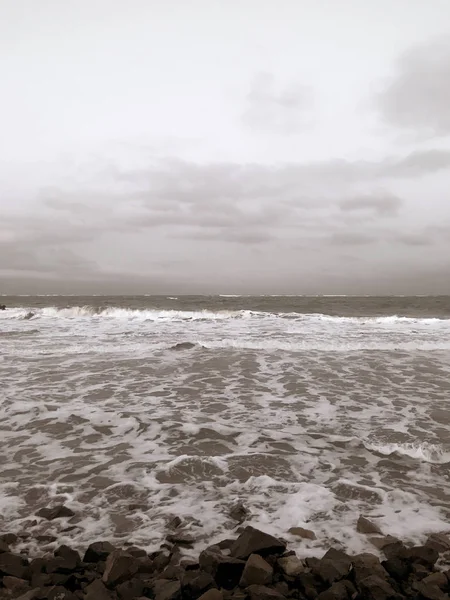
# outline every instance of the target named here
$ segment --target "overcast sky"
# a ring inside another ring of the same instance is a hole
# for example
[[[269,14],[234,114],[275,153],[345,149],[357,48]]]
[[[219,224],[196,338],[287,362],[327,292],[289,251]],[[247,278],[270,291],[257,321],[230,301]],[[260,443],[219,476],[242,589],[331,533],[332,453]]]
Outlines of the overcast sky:
[[[450,293],[450,0],[87,0],[0,0],[0,292],[243,293]]]

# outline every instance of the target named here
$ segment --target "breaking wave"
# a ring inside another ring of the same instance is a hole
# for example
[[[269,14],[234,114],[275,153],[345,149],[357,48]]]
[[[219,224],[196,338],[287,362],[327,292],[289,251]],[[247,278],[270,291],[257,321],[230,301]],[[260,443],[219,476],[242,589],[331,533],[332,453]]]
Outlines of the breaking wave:
[[[406,456],[424,462],[434,464],[445,464],[450,463],[450,453],[443,450],[441,446],[425,442],[415,443],[400,443],[374,444],[363,443],[367,450],[386,456],[398,455],[399,456]]]

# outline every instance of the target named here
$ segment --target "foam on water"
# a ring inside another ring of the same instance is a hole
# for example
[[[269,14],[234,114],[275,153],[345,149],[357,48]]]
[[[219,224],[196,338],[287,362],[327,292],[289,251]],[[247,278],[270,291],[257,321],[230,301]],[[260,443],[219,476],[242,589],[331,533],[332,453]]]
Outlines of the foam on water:
[[[0,512],[9,530],[59,534],[58,543],[73,543],[82,547],[97,538],[133,541],[150,549],[159,548],[171,516],[180,515],[201,546],[230,535],[236,524],[229,516],[230,508],[240,501],[250,510],[250,523],[292,540],[299,553],[320,554],[327,545],[338,543],[353,551],[374,550],[354,528],[360,512],[376,521],[386,532],[420,543],[428,532],[446,530],[450,511],[448,468],[450,457],[448,406],[450,371],[450,320],[394,316],[360,317],[249,310],[178,310],[83,306],[23,306],[0,312],[0,437]],[[29,523],[30,515],[52,502],[66,502],[77,514],[73,530],[64,532],[68,523]],[[315,530],[316,542],[295,540],[287,531],[296,525]],[[180,351],[173,351],[182,342],[191,342]]]

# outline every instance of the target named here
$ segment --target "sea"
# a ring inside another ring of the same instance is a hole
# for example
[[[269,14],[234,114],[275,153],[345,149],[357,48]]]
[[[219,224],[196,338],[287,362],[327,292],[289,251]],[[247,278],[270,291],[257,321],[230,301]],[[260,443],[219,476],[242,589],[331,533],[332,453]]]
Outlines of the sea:
[[[183,531],[193,539],[192,553],[221,539],[235,536],[240,527],[249,524],[286,539],[299,555],[320,555],[332,545],[352,552],[375,551],[370,538],[355,529],[359,515],[367,516],[386,534],[419,544],[432,532],[450,531],[450,297],[158,296],[33,296],[2,297],[6,310],[0,312],[0,532],[16,532],[31,553],[63,543],[82,549],[93,541],[104,540],[156,550],[164,543],[170,522],[179,517]],[[64,503],[76,516],[48,521],[35,516],[39,509]],[[315,532],[316,540],[298,538],[288,530],[299,526]]]

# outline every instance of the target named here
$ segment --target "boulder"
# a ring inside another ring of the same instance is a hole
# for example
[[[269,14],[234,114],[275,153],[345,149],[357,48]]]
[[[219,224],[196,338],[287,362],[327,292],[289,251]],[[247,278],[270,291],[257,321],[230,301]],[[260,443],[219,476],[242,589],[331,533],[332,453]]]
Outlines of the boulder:
[[[211,589],[206,592],[200,596],[199,600],[223,600],[223,593],[217,589]]]
[[[290,534],[303,539],[316,540],[317,538],[315,533],[311,530],[306,529],[301,527],[293,527],[288,530]]]
[[[158,580],[154,582],[153,592],[155,600],[181,600],[181,587],[180,582],[176,581]]]
[[[77,596],[69,590],[62,586],[53,586],[47,591],[45,596],[46,600],[78,600]]]
[[[302,560],[300,560],[296,555],[292,555],[279,558],[277,562],[282,572],[286,575],[290,577],[295,577],[304,572],[305,570],[305,566]]]
[[[118,585],[116,589],[117,594],[120,600],[132,600],[137,597],[142,595],[144,591],[145,586],[143,581],[137,578],[133,578]]]
[[[371,521],[361,515],[357,522],[357,532],[368,535],[372,534],[383,535],[379,527]]]
[[[286,542],[278,539],[266,533],[249,526],[247,526],[233,545],[231,549],[231,556],[238,559],[247,560],[251,554],[258,554],[262,556],[281,554],[286,550]]]
[[[26,580],[11,576],[5,576],[2,583],[5,589],[9,590],[14,596],[20,595],[29,590],[29,582]]]
[[[403,581],[407,579],[410,569],[408,563],[400,558],[396,556],[390,558],[382,563],[383,567],[392,578],[398,581]]]
[[[113,545],[108,542],[103,542],[101,541],[90,544],[83,558],[83,562],[88,563],[97,563],[101,561],[105,561],[108,557],[115,549]]]
[[[320,578],[324,582],[331,585],[347,576],[352,566],[352,562],[349,556],[345,553],[331,547],[321,560],[315,561],[308,561],[308,566],[311,565],[312,572]]]
[[[66,545],[61,545],[55,550],[54,555],[56,558],[60,559],[60,565],[58,569],[59,572],[71,572],[81,565],[81,558],[78,552],[72,549]]]
[[[16,544],[18,540],[18,536],[15,534],[11,533],[8,533],[0,535],[0,540],[10,546]]]
[[[72,510],[64,505],[58,505],[52,508],[43,508],[39,510],[35,515],[44,518],[48,520],[53,520],[59,518],[65,518],[72,517],[76,514]]]
[[[318,595],[317,600],[349,600],[355,597],[357,593],[355,588],[351,582],[347,580],[343,580],[338,582],[334,584],[327,590],[323,592]]]
[[[434,572],[424,578],[421,582],[427,585],[436,585],[440,588],[446,588],[449,586],[449,582],[445,573],[441,572]]]
[[[375,575],[371,575],[365,579],[360,584],[361,597],[365,600],[401,600],[402,596],[396,593],[390,584],[386,580]]]
[[[243,523],[250,515],[250,511],[241,503],[236,503],[231,509],[229,515],[231,518],[239,523]]]
[[[276,590],[270,588],[265,586],[259,585],[251,585],[245,590],[250,600],[280,600],[286,597]]]
[[[15,577],[19,579],[26,579],[28,563],[26,559],[21,556],[13,554],[9,552],[5,552],[0,554],[0,575],[6,576],[10,576]]]
[[[113,596],[107,589],[100,579],[96,579],[85,588],[85,600],[111,600]]]
[[[439,553],[434,547],[426,546],[418,546],[406,549],[402,553],[401,557],[413,563],[416,563],[424,566],[428,568],[432,568],[435,564],[439,557]]]
[[[40,600],[42,596],[40,588],[36,588],[26,592],[22,595],[18,597],[16,597],[16,600]]]
[[[387,579],[389,575],[380,563],[378,557],[369,553],[363,553],[352,557],[352,563],[353,567],[352,574],[353,579],[358,587],[360,582],[370,575],[376,575],[383,579]]]
[[[127,548],[128,553],[136,558],[145,558],[147,557],[147,553],[145,550],[135,546],[132,546]]]
[[[181,530],[177,530],[177,531],[173,533],[169,533],[166,537],[167,541],[173,544],[184,546],[192,546],[195,542],[195,538],[191,535]]]
[[[425,546],[434,548],[437,552],[442,553],[450,551],[450,538],[449,534],[441,533],[434,533],[428,537],[427,542],[426,540]]]
[[[222,552],[218,546],[212,546],[202,551],[199,557],[199,564],[202,569],[213,576],[218,586],[230,590],[237,586],[239,582],[246,564],[245,561],[225,555]]]
[[[260,556],[256,554],[251,554],[245,565],[239,584],[240,586],[245,588],[251,585],[266,585],[272,583],[273,573],[273,568]]]
[[[217,587],[215,580],[211,574],[201,571],[187,571],[181,578],[181,588],[183,597],[192,597],[196,598],[209,590]]]
[[[418,583],[417,588],[422,598],[426,600],[448,600],[449,596],[445,593],[443,591],[441,588],[434,584],[426,584],[423,579],[422,581]]]
[[[137,559],[125,552],[120,550],[114,550],[107,558],[102,580],[108,587],[114,586],[130,579],[137,573],[138,567]]]
[[[9,546],[5,541],[1,540],[0,541],[0,553],[9,552],[10,550]]]

